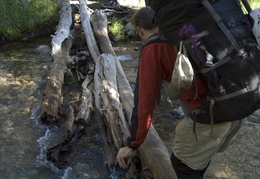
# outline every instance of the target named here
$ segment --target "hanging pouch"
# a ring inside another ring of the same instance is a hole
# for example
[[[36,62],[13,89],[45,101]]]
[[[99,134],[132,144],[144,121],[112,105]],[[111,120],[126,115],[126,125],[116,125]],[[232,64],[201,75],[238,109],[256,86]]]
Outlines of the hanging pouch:
[[[191,87],[193,80],[194,76],[194,72],[191,64],[189,60],[187,55],[187,51],[184,45],[183,46],[183,41],[181,41],[174,68],[173,67],[172,79],[169,85],[168,89],[167,94],[170,99],[178,99],[184,89],[188,89]]]

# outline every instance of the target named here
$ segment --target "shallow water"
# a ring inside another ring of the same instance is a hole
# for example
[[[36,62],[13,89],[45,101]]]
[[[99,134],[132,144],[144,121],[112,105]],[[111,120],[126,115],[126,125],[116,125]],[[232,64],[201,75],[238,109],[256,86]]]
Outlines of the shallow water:
[[[107,174],[104,161],[104,156],[100,141],[99,127],[96,122],[92,122],[88,129],[88,134],[83,138],[78,141],[74,156],[70,160],[70,165],[63,169],[59,169],[46,159],[46,153],[47,149],[59,143],[64,134],[63,129],[58,126],[47,126],[40,122],[40,108],[42,96],[45,87],[46,77],[50,68],[52,61],[50,54],[50,46],[51,38],[47,37],[41,39],[23,42],[23,41],[14,43],[1,45],[0,50],[0,142],[0,179],[19,178],[60,178],[64,179],[69,178],[117,178],[116,174]],[[40,46],[46,49],[39,52],[36,49]]]

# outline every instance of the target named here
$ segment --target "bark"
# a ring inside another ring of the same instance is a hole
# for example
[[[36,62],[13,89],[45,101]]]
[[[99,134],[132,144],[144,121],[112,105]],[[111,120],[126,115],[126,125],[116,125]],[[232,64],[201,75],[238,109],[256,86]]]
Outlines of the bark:
[[[117,72],[116,74],[117,80],[117,84],[119,89],[120,99],[124,109],[125,109],[126,115],[128,119],[128,123],[130,126],[130,119],[131,113],[133,106],[133,93],[131,88],[126,78],[123,70],[121,65],[114,52],[110,41],[107,32],[107,23],[106,16],[103,15],[101,11],[95,11],[91,19],[93,27],[97,40],[100,45],[100,49],[101,53],[108,53],[113,55],[115,60],[116,68]],[[146,166],[148,167],[154,178],[177,178],[175,173],[171,165],[170,156],[166,147],[162,140],[161,140],[153,126],[151,125],[150,129],[145,141],[139,149],[140,154],[143,159]]]
[[[116,64],[117,75],[117,79],[118,87],[120,95],[120,99],[123,107],[126,113],[126,117],[129,124],[130,124],[132,109],[134,104],[133,101],[133,93],[130,85],[126,77],[123,69],[114,51],[110,40],[108,36],[107,29],[107,18],[100,10],[96,10],[94,14],[91,16],[91,20],[95,34],[96,37],[100,48],[101,53],[106,53],[111,54],[114,56]]]
[[[64,79],[64,72],[67,66],[67,60],[68,62],[70,48],[72,47],[73,41],[74,31],[75,30],[71,31],[71,36],[66,39],[62,46],[61,51],[54,54],[53,53],[53,57],[54,61],[51,69],[49,75],[48,75],[44,94],[43,95],[42,105],[41,112],[41,121],[46,124],[51,125],[57,122],[58,115],[62,101],[62,91]]]
[[[68,155],[75,147],[76,143],[78,139],[85,135],[85,131],[87,124],[92,116],[93,110],[93,105],[92,94],[88,88],[87,87],[91,82],[93,78],[93,76],[91,75],[87,75],[85,80],[82,84],[83,90],[82,95],[80,101],[79,110],[76,116],[75,115],[74,107],[75,107],[77,101],[70,101],[68,104],[69,106],[67,110],[67,114],[68,118],[65,124],[64,123],[65,128],[65,132],[64,135],[61,140],[58,144],[52,147],[47,150],[47,160],[51,161],[52,162],[59,168],[66,168],[68,165],[67,159]]]
[[[60,19],[55,36],[53,36],[51,44],[52,44],[52,54],[54,62],[47,78],[47,80],[44,94],[43,95],[41,114],[41,121],[46,124],[52,124],[56,122],[58,115],[61,103],[62,103],[62,89],[64,78],[64,71],[65,71],[68,59],[69,51],[72,46],[73,39],[72,38],[73,34],[69,38],[70,29],[72,22],[71,5],[70,7],[69,1],[65,0],[60,0]],[[65,38],[67,40],[64,42]]]
[[[107,54],[102,54],[96,64],[95,77],[95,89],[99,88],[100,89],[99,93],[95,90],[95,96],[100,96],[101,100],[99,108],[97,108],[99,112],[103,117],[104,122],[107,126],[108,131],[113,141],[113,145],[112,147],[115,151],[113,156],[109,156],[109,161],[108,165],[110,166],[116,162],[116,151],[118,151],[121,146],[123,146],[127,136],[129,136],[129,130],[127,126],[126,121],[121,104],[119,99],[119,95],[117,87],[116,74],[116,67],[113,55]]]

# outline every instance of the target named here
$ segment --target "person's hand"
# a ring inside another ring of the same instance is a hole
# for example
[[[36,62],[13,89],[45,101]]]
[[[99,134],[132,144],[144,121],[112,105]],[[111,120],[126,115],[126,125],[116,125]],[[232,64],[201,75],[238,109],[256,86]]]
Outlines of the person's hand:
[[[127,147],[122,147],[124,148],[120,148],[118,153],[116,159],[118,163],[121,168],[126,169],[134,156],[136,155],[136,151],[133,151],[131,148]]]

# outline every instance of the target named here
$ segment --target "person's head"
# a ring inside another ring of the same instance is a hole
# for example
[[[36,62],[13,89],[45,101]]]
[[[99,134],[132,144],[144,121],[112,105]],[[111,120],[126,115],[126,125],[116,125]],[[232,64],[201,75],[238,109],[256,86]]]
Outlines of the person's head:
[[[140,9],[131,17],[130,21],[132,25],[136,28],[139,33],[139,35],[144,42],[146,42],[151,35],[158,31],[158,25],[156,17],[154,11],[149,7],[144,7]]]

